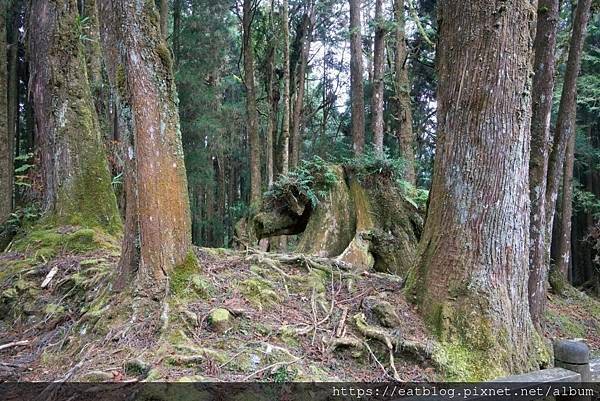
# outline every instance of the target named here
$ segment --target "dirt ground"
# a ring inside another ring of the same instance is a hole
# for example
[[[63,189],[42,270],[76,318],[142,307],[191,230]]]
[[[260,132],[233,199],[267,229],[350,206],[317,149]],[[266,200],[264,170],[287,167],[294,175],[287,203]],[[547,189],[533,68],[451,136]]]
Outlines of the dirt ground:
[[[378,273],[345,271],[342,267],[293,255],[270,256],[266,254],[202,248],[196,250],[200,268],[195,271],[177,271],[172,279],[168,327],[158,335],[142,331],[115,334],[110,325],[130,317],[118,316],[117,297],[111,294],[110,285],[118,260],[118,248],[107,246],[100,248],[63,249],[50,257],[39,257],[31,248],[0,254],[0,348],[0,381],[39,381],[63,380],[76,381],[377,381],[387,380],[418,381],[441,380],[450,376],[436,357],[436,344],[415,309],[402,295],[402,281],[394,276]],[[584,338],[596,354],[600,349],[600,303],[571,288],[562,295],[549,295],[546,338]]]

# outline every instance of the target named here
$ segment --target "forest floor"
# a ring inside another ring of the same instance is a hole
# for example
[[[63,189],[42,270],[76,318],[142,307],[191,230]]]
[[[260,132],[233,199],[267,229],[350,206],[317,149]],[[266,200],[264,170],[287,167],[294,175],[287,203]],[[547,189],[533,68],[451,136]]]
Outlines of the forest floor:
[[[220,249],[196,248],[200,269],[178,269],[170,279],[169,326],[158,336],[142,341],[127,341],[127,333],[116,336],[111,327],[115,297],[110,294],[110,284],[119,256],[118,241],[92,230],[65,227],[60,229],[39,230],[24,241],[16,240],[7,252],[0,255],[0,380],[43,381],[60,380],[83,381],[368,381],[390,380],[419,381],[461,378],[460,368],[448,366],[439,346],[431,337],[415,309],[401,294],[402,281],[396,276],[370,272],[349,272],[338,264],[297,255],[276,255]],[[600,302],[570,287],[563,295],[550,295],[546,338],[585,338],[596,354],[600,351]]]

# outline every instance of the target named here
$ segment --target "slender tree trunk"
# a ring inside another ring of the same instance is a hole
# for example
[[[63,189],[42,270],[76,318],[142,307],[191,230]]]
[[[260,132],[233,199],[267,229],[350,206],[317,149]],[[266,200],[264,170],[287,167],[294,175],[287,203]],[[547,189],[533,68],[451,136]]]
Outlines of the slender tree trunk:
[[[273,89],[274,73],[274,68],[275,48],[273,44],[270,44],[267,51],[266,72],[266,82],[267,104],[268,109],[266,135],[266,162],[267,184],[269,189],[272,187],[274,178],[273,148],[274,144],[274,132],[276,125],[276,116],[274,108],[274,93]]]
[[[304,102],[305,82],[306,72],[312,37],[312,30],[314,25],[315,11],[314,3],[310,2],[308,13],[304,15],[303,19],[300,58],[298,65],[296,77],[296,94],[294,102],[291,135],[292,140],[291,165],[294,168],[298,163],[300,159],[300,153],[302,132],[301,132],[303,113]]]
[[[281,136],[281,174],[286,175],[289,170],[289,161],[290,113],[290,57],[289,30],[288,26],[289,22],[289,9],[288,0],[283,0],[281,22],[282,26],[283,44],[283,79],[284,83],[283,104],[283,112]]]
[[[383,117],[384,99],[384,81],[383,83],[385,47],[384,45],[385,33],[383,14],[383,0],[376,0],[375,7],[375,26],[373,67],[373,75],[372,118],[372,126],[374,146],[375,152],[379,154],[383,154],[384,121]]]
[[[168,36],[168,14],[169,16],[168,0],[160,0],[160,31],[162,35],[162,36],[165,40]]]
[[[182,4],[182,0],[174,0],[173,15],[173,37],[172,41],[173,47],[174,60],[176,68],[178,67],[181,54],[181,20]]]
[[[562,197],[562,207],[560,223],[560,230],[558,246],[558,252],[559,258],[555,262],[556,266],[555,268],[564,280],[568,280],[568,273],[571,257],[571,229],[573,190],[573,177],[575,141],[575,135],[572,135],[567,146],[564,165]]]
[[[4,223],[8,218],[12,210],[12,196],[13,192],[12,183],[12,179],[13,169],[10,162],[12,159],[11,133],[8,125],[8,108],[6,92],[3,89],[0,99],[0,224]],[[7,11],[6,2],[0,3],[0,88],[8,88],[7,55],[7,32],[5,24]]]
[[[530,219],[530,245],[529,260],[530,272],[528,284],[530,312],[535,325],[539,328],[542,319],[546,296],[547,270],[548,263],[546,231],[546,185],[550,137],[550,122],[554,84],[556,34],[559,15],[559,0],[539,0],[537,13],[538,17],[534,49],[535,54],[532,93],[532,112],[530,158],[529,181],[529,190],[531,206]]]
[[[590,14],[591,0],[579,0],[576,7],[567,63],[558,113],[554,139],[551,153],[549,157],[548,166],[546,197],[546,236],[550,237],[555,214],[556,204],[565,155],[566,148],[571,136],[575,134],[576,100],[577,89],[576,84],[580,69],[582,50],[586,30]],[[545,244],[549,250],[550,243]]]
[[[349,0],[350,8],[350,40],[351,60],[350,64],[351,76],[351,113],[352,137],[354,154],[358,156],[363,153],[365,142],[364,91],[363,74],[362,44],[361,23],[361,0]]]
[[[528,191],[529,143],[531,110],[530,81],[535,12],[528,0],[503,2],[495,12],[490,12],[490,3],[484,0],[464,1],[442,0],[438,5],[439,14],[438,77],[438,137],[428,215],[419,247],[420,261],[408,279],[408,290],[440,339],[457,352],[449,358],[467,358],[465,379],[483,379],[526,370],[537,366],[536,333],[529,313],[527,292],[529,233],[529,206]],[[486,360],[486,367],[478,370],[476,361]]]
[[[404,0],[395,0],[394,5],[394,9],[396,26],[394,70],[395,70],[395,96],[396,105],[395,118],[397,127],[397,135],[401,154],[406,164],[405,176],[405,180],[414,185],[416,184],[414,138],[412,123],[412,115],[410,91],[411,86],[408,73],[408,54],[405,41],[405,31]]]
[[[246,99],[247,129],[249,141],[250,155],[250,179],[251,183],[250,200],[251,204],[256,205],[261,202],[261,183],[260,140],[258,132],[258,115],[256,101],[254,74],[254,51],[252,37],[251,26],[254,14],[252,0],[244,0],[243,7],[243,41],[244,63],[244,78],[246,89]]]
[[[39,139],[44,183],[44,206],[46,213],[58,224],[73,224],[87,226],[100,226],[112,232],[120,230],[121,225],[104,150],[101,139],[99,125],[87,77],[85,58],[79,32],[73,25],[78,17],[77,1],[73,0],[39,0],[31,3],[31,15],[35,17],[29,26],[31,66],[30,77],[36,120],[36,135]]]

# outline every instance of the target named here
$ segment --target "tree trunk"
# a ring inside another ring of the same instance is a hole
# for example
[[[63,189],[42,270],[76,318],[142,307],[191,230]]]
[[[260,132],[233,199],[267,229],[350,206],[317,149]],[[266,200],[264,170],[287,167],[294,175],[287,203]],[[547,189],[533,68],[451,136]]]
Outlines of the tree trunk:
[[[102,227],[110,232],[119,231],[121,226],[99,127],[87,76],[85,57],[80,39],[80,33],[72,24],[79,18],[76,0],[63,0],[59,1],[41,0],[32,2],[31,16],[36,19],[31,22],[29,47],[31,58],[30,80],[32,84],[30,90],[33,95],[36,123],[36,136],[39,140],[44,188],[44,210],[55,224],[70,224]]]
[[[351,80],[351,113],[352,137],[354,154],[358,156],[363,153],[365,142],[364,91],[363,76],[362,42],[361,25],[361,0],[349,0],[350,6],[350,42],[351,60],[350,64]]]
[[[283,0],[281,22],[282,26],[283,44],[283,79],[284,83],[283,104],[283,112],[281,136],[281,174],[286,175],[289,170],[289,138],[290,134],[289,130],[290,126],[290,77],[289,30],[288,26],[289,20],[288,0]]]
[[[311,2],[308,6],[309,8],[308,13],[303,16],[300,58],[297,68],[296,79],[295,102],[294,100],[291,134],[292,141],[290,163],[291,167],[295,167],[298,163],[300,159],[301,138],[302,134],[301,132],[303,113],[305,85],[305,78],[306,72],[312,37],[312,30],[314,25],[315,11],[314,4]]]
[[[266,160],[267,186],[269,189],[272,187],[274,179],[274,166],[273,159],[274,133],[277,121],[275,112],[273,84],[274,78],[274,67],[275,49],[274,45],[270,44],[267,51],[266,72],[266,88],[268,113],[267,117],[266,140]]]
[[[258,132],[258,114],[256,102],[256,98],[254,78],[254,51],[252,38],[251,25],[254,14],[252,0],[244,0],[243,7],[243,42],[244,64],[244,78],[246,90],[246,100],[247,128],[249,141],[250,155],[250,179],[251,183],[250,204],[260,204],[262,192],[261,187],[260,139]]]
[[[549,258],[547,254],[546,223],[546,184],[550,138],[550,122],[554,84],[556,31],[559,17],[559,0],[540,0],[538,4],[536,35],[534,45],[534,72],[532,91],[532,111],[529,180],[529,190],[531,206],[530,219],[530,243],[529,260],[530,272],[528,286],[530,311],[533,322],[539,328],[542,319],[546,296],[547,269]]]
[[[412,124],[412,115],[410,91],[411,86],[408,74],[408,55],[405,40],[404,0],[395,0],[394,5],[394,10],[396,23],[395,40],[396,52],[394,61],[395,81],[396,110],[395,115],[400,152],[406,164],[404,180],[416,186],[415,158],[414,147],[414,138]]]
[[[181,20],[182,4],[182,0],[174,0],[173,15],[173,33],[172,42],[174,58],[174,63],[177,68],[181,54],[180,46],[181,48]]]
[[[575,139],[575,135],[572,135],[567,146],[564,165],[562,197],[562,206],[560,225],[560,230],[558,246],[558,252],[559,258],[555,262],[555,266],[556,272],[560,274],[561,281],[566,281],[570,263],[571,255],[571,228],[573,189],[573,176]]]
[[[13,195],[12,181],[13,169],[11,165],[12,155],[12,148],[11,144],[12,140],[8,122],[8,107],[6,94],[3,90],[0,98],[0,224],[4,223],[8,218],[12,210],[12,193]],[[7,8],[5,2],[0,3],[0,88],[8,88],[7,55],[7,32],[5,24]]]
[[[168,17],[169,13],[168,4],[168,0],[160,0],[160,31],[162,35],[162,36],[165,40],[168,36]]]
[[[383,0],[376,0],[375,7],[375,26],[373,67],[373,85],[372,108],[372,125],[374,148],[376,153],[383,154],[383,147],[384,125],[383,115],[384,99],[384,84],[383,80],[384,66],[384,54],[385,48],[384,44],[385,34],[383,15]]]
[[[117,79],[124,79],[123,85],[131,109],[133,136],[127,150],[128,158],[134,169],[133,183],[136,187],[128,189],[127,205],[133,204],[132,213],[127,213],[128,220],[125,225],[131,230],[125,233],[123,249],[139,247],[139,266],[121,264],[122,273],[131,276],[135,271],[138,287],[148,291],[147,297],[159,295],[165,288],[158,283],[165,283],[169,273],[178,266],[191,261],[191,222],[187,184],[181,139],[171,56],[165,40],[160,33],[159,22],[154,16],[156,12],[151,2],[140,8],[133,2],[115,3],[118,8],[122,42],[123,70],[117,70]]]
[[[580,70],[582,51],[586,29],[590,14],[591,0],[580,0],[576,7],[567,63],[558,113],[554,139],[551,153],[549,157],[548,166],[546,197],[546,237],[550,237],[554,219],[557,199],[565,155],[566,148],[571,136],[575,135],[577,79]],[[548,250],[551,244],[546,243]]]
[[[420,260],[407,283],[408,289],[434,331],[448,349],[451,362],[464,362],[463,379],[478,380],[531,369],[537,365],[536,333],[529,312],[527,294],[529,227],[528,171],[531,106],[530,81],[535,12],[527,0],[502,3],[496,11],[490,13],[490,3],[484,0],[466,2],[445,0],[439,3],[438,90],[438,140],[427,220],[420,243]],[[485,367],[477,367],[483,360]]]

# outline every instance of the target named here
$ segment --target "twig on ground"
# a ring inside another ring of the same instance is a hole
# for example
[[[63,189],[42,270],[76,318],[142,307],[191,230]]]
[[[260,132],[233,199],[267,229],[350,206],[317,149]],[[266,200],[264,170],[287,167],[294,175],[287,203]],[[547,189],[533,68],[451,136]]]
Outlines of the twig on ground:
[[[301,357],[294,357],[295,359],[291,361],[289,361],[277,362],[260,369],[247,376],[242,379],[242,381],[246,381],[260,373],[278,366],[287,366],[298,362],[302,359],[304,358]]]
[[[21,340],[19,341],[11,342],[6,344],[0,345],[0,350],[6,349],[9,348],[16,346],[24,346],[29,344],[29,340]]]

